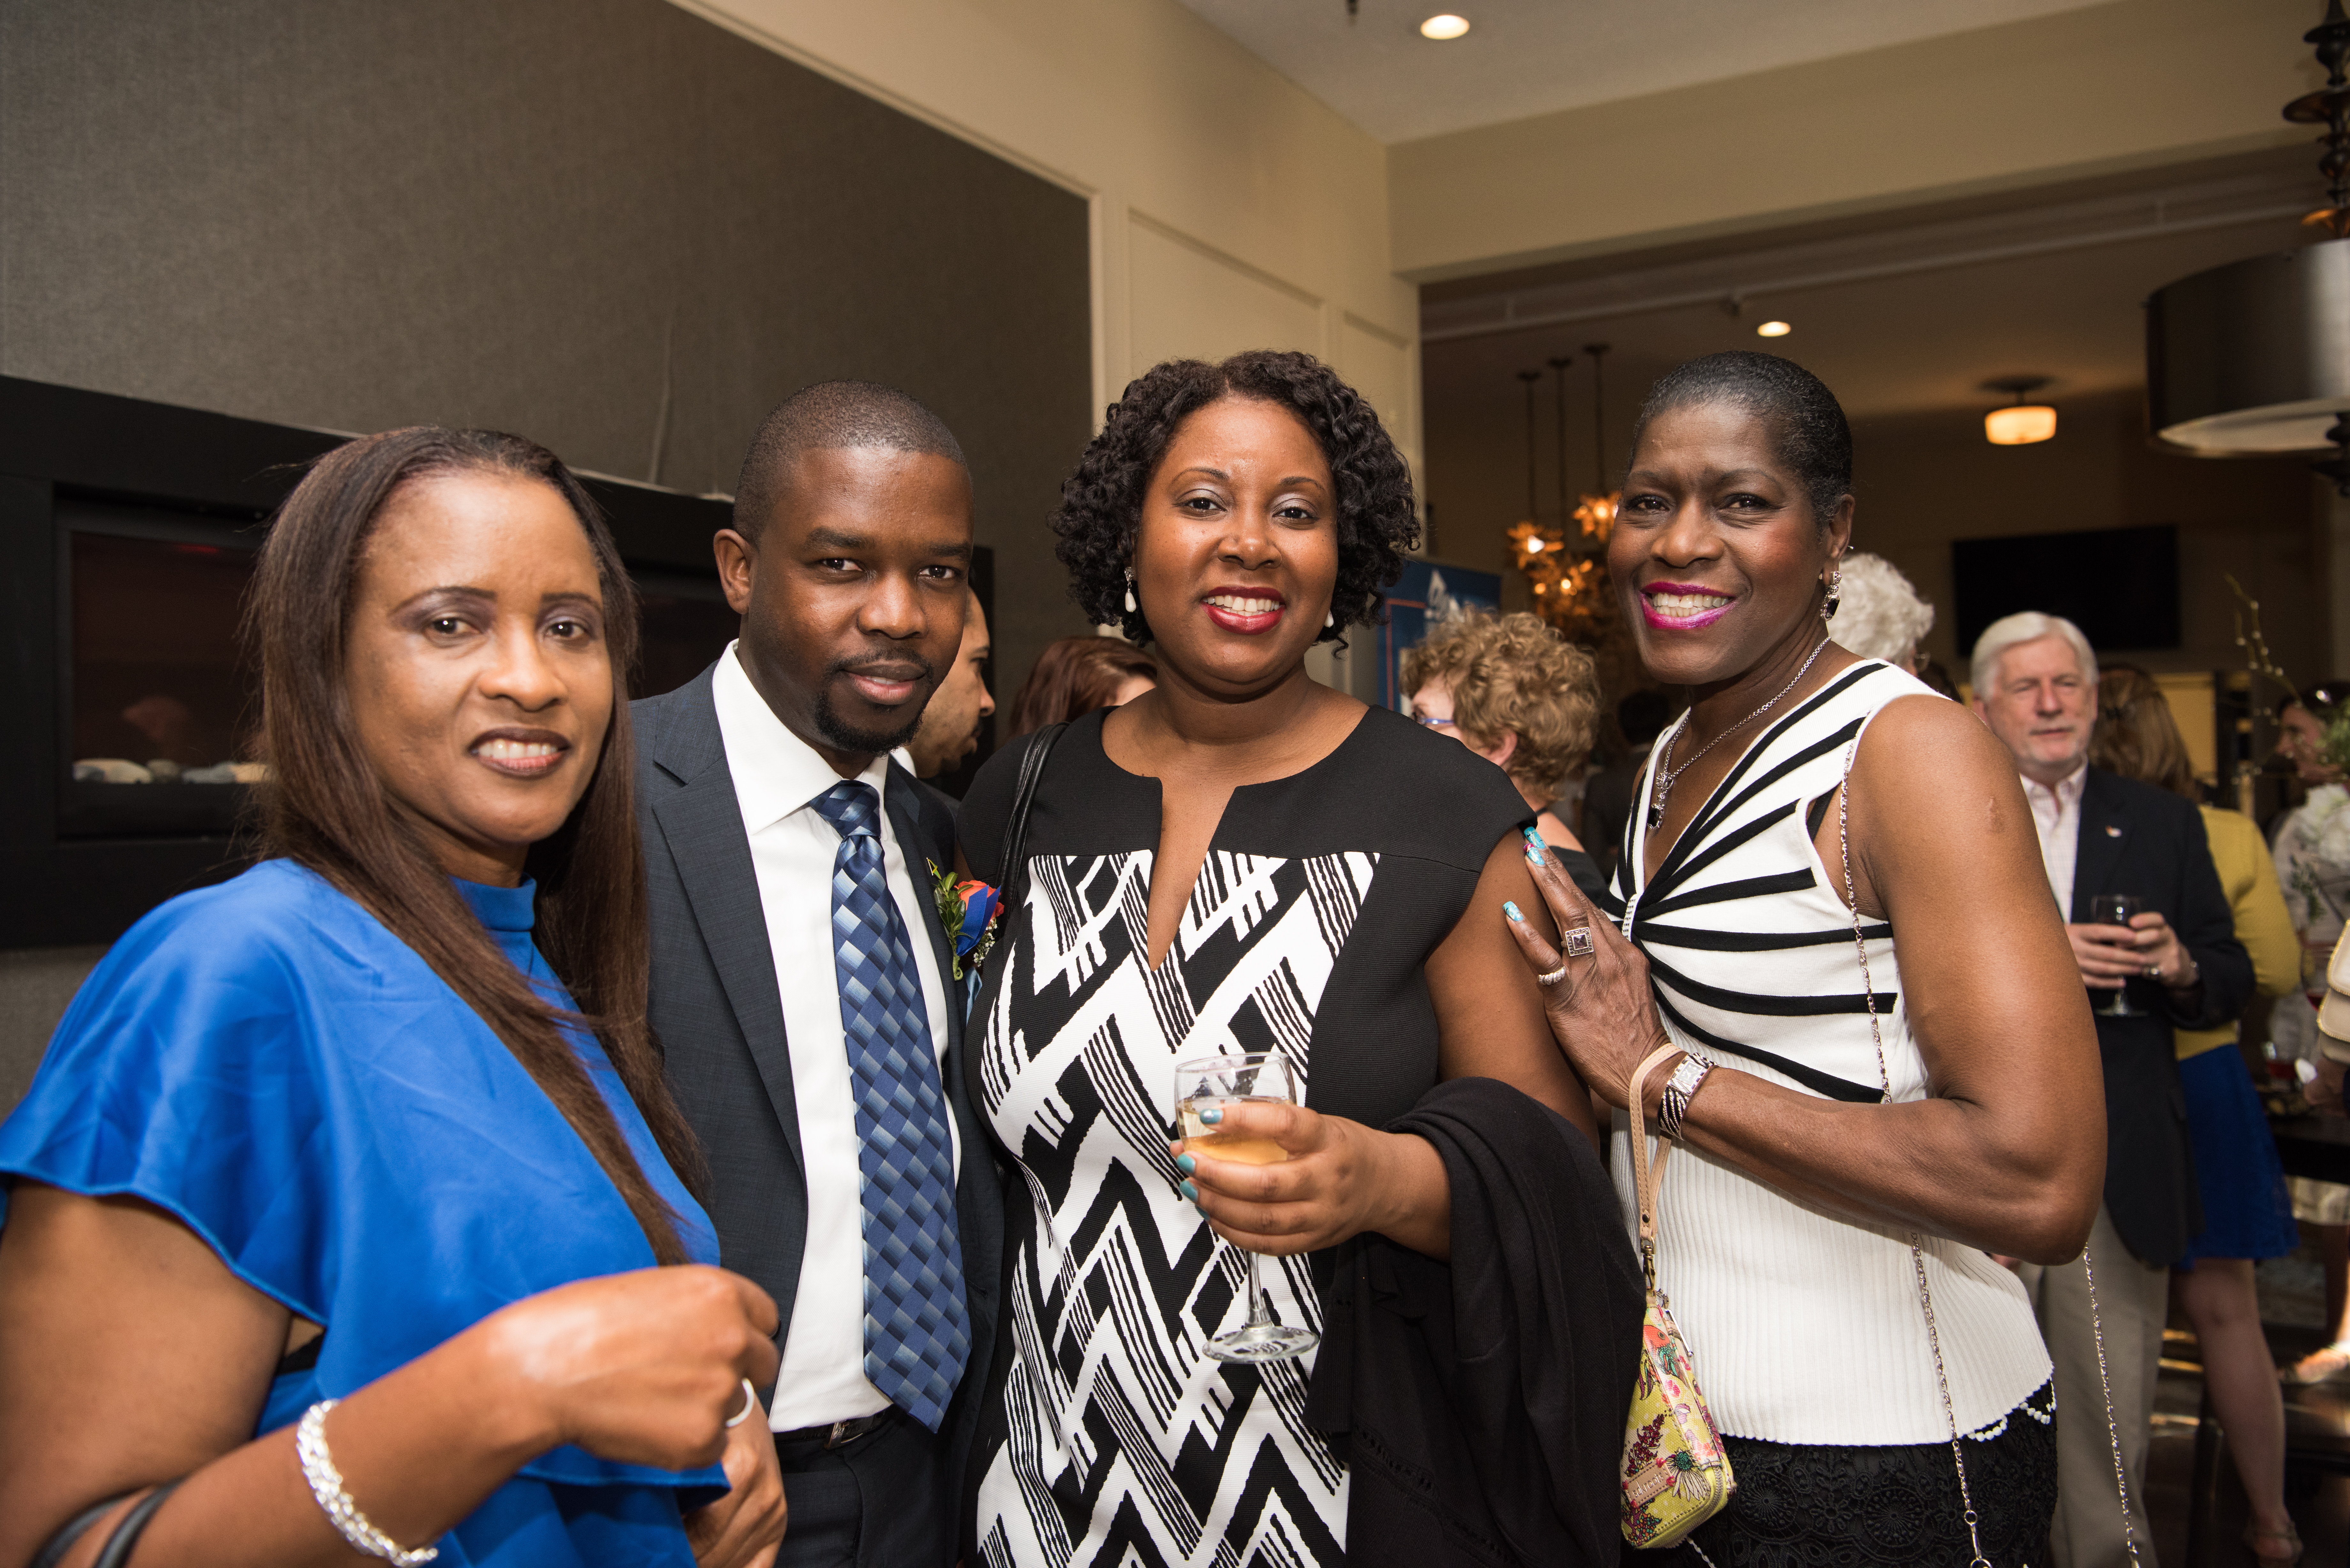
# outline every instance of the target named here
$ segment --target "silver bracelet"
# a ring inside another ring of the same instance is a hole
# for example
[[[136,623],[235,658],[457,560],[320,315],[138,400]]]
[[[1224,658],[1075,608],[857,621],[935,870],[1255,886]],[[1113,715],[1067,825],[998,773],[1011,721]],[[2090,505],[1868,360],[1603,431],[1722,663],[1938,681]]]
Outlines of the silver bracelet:
[[[1659,1132],[1662,1137],[1678,1142],[1680,1137],[1682,1122],[1695,1092],[1714,1065],[1711,1061],[1693,1052],[1686,1052],[1662,1090],[1658,1118]]]
[[[404,1551],[367,1518],[344,1487],[341,1475],[332,1461],[323,1429],[325,1416],[340,1402],[328,1398],[311,1405],[302,1418],[297,1428],[297,1451],[302,1469],[317,1504],[345,1540],[358,1552],[408,1568],[433,1562],[438,1556],[437,1545]]]

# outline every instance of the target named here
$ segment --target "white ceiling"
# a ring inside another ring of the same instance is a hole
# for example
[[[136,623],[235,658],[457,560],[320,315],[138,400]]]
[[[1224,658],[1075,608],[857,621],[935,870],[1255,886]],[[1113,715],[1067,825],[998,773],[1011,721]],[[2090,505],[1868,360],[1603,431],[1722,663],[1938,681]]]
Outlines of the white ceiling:
[[[2102,0],[1359,0],[1359,16],[1350,25],[1345,0],[1181,0],[1188,7],[1379,140],[1394,142],[1682,87],[2084,7]],[[1471,21],[1467,36],[1440,44],[1418,36],[1419,21],[1446,9]]]

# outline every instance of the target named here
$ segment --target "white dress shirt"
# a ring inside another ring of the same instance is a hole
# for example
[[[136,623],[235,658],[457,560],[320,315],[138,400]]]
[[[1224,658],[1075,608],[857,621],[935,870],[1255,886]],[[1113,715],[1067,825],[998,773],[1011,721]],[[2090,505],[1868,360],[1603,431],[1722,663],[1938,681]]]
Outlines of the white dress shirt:
[[[810,803],[844,781],[818,753],[783,724],[754,689],[731,645],[716,670],[712,687],[716,715],[750,847],[782,1002],[808,1198],[806,1241],[777,1381],[767,1401],[771,1427],[780,1432],[872,1415],[890,1404],[863,1374],[864,1271],[859,1147],[831,932],[831,877],[841,836]],[[886,810],[878,828],[889,886],[905,923],[934,1046],[945,1073],[948,997],[929,942],[935,909],[912,874],[886,815],[889,757],[882,755],[858,776],[881,797]],[[949,1120],[959,1170],[961,1138]]]
[[[2088,765],[2085,760],[2073,773],[2052,787],[2025,776],[2021,779],[2033,815],[2044,867],[2063,920],[2070,923],[2080,826],[2080,809]]]

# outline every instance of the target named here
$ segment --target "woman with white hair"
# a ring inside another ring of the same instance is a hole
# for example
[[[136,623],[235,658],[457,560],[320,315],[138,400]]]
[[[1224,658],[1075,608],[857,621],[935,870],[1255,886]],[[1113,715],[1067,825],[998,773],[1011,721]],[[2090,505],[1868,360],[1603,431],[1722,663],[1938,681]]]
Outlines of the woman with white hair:
[[[1907,672],[1918,672],[1923,662],[1919,644],[1935,621],[1935,607],[1918,594],[1907,577],[1881,556],[1863,553],[1848,555],[1838,566],[1836,612],[1829,627],[1834,643],[1862,658],[1884,660]]]

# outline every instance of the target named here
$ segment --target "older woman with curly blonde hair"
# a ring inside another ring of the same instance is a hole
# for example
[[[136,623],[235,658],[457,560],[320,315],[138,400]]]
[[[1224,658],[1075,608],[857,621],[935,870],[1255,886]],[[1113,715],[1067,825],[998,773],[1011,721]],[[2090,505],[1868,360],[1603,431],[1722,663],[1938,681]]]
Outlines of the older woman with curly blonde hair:
[[[1560,794],[1568,776],[1582,765],[1593,743],[1600,709],[1595,663],[1589,652],[1567,643],[1536,615],[1517,613],[1502,617],[1472,616],[1444,625],[1403,656],[1400,679],[1418,722],[1455,739],[1503,769],[1526,803],[1537,812],[1537,828],[1544,843],[1559,853],[1574,881],[1596,894],[1604,886],[1596,867],[1562,818]]]

